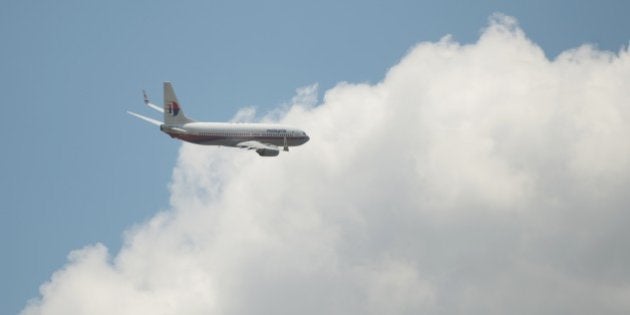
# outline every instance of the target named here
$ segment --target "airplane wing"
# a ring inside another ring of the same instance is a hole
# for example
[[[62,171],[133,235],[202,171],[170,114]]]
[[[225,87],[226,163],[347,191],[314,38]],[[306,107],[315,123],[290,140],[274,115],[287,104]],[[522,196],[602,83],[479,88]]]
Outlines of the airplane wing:
[[[163,123],[160,121],[147,117],[144,116],[130,111],[127,111],[128,114],[132,115],[148,122],[158,126],[162,125]]]
[[[236,147],[243,148],[249,150],[254,150],[261,156],[277,156],[279,153],[279,149],[277,146],[270,144],[262,143],[258,141],[251,140],[249,141],[245,141],[237,144]]]
[[[164,109],[157,106],[157,105],[150,103],[146,103],[146,105],[154,109],[159,112],[164,113]]]
[[[258,141],[251,140],[249,141],[242,142],[237,144],[237,147],[244,148],[250,150],[264,149],[273,150],[278,150],[278,147],[275,146],[270,144],[265,144]]]
[[[150,102],[150,101],[145,91],[143,90],[144,101],[146,105],[159,112],[164,113],[164,109]]]

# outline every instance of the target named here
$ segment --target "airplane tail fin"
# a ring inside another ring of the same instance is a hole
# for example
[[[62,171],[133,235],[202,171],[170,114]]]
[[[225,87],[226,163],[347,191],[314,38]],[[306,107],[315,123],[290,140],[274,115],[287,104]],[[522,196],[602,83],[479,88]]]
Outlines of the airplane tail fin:
[[[186,117],[177,99],[173,88],[171,82],[164,82],[164,123],[167,125],[179,125],[187,123],[193,121]]]

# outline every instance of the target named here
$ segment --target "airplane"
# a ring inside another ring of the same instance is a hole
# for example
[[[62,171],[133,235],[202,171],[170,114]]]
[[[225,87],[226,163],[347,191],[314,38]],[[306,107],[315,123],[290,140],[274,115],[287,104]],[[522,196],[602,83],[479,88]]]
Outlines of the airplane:
[[[204,145],[226,146],[254,150],[262,157],[279,156],[281,146],[285,152],[292,146],[299,146],[310,140],[309,136],[303,131],[297,128],[283,125],[273,124],[249,123],[205,122],[198,122],[191,119],[186,116],[175,94],[172,84],[164,81],[163,85],[164,93],[164,104],[163,108],[151,103],[145,91],[143,91],[145,104],[155,110],[163,113],[164,122],[129,111],[127,113],[160,127],[160,130],[173,138],[192,143]]]

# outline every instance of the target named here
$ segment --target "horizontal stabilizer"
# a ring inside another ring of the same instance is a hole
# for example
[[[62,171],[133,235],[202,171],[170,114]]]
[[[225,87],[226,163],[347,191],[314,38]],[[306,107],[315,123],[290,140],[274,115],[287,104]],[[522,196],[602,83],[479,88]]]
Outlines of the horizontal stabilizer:
[[[152,118],[146,117],[142,115],[129,111],[127,111],[127,113],[141,119],[153,124],[159,126],[163,124],[162,122]]]

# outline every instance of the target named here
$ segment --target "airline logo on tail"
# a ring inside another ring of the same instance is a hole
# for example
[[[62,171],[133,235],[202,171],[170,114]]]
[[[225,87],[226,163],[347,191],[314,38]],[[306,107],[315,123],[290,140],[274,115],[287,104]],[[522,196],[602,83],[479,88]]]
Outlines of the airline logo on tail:
[[[177,116],[180,110],[180,108],[177,102],[172,102],[167,105],[167,112],[173,116]]]

